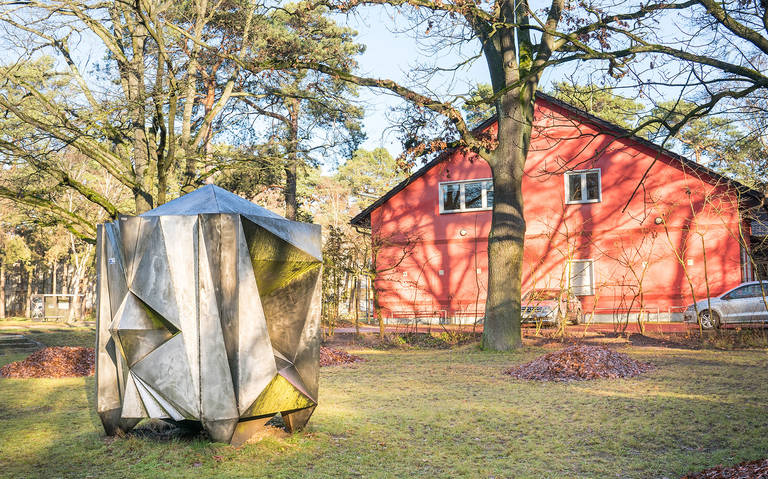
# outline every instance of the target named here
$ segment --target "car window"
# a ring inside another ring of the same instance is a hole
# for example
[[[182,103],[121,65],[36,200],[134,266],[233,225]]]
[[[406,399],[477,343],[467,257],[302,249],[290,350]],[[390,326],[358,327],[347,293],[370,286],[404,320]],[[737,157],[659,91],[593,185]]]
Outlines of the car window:
[[[736,289],[732,291],[723,297],[723,299],[730,300],[737,299],[741,299],[750,297],[750,286],[744,286]]]
[[[750,291],[750,297],[758,298],[762,298],[763,294],[763,292],[759,284],[755,284],[750,286],[751,290]],[[768,297],[768,285],[764,285],[765,291],[765,293]]]
[[[764,295],[759,284],[753,284],[751,285],[746,285],[732,291],[722,298],[728,300],[750,298],[760,298]],[[768,297],[768,285],[765,285],[766,290],[766,294]]]

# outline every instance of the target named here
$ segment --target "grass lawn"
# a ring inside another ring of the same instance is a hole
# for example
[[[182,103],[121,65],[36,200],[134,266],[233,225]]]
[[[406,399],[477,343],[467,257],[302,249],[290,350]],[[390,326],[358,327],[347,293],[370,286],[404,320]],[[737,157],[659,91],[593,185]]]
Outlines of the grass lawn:
[[[67,327],[65,328],[44,329],[36,330],[17,329],[1,330],[0,334],[22,334],[47,346],[80,346],[95,347],[95,330],[92,328],[78,327]]]
[[[290,478],[311,477],[589,477],[675,477],[721,463],[730,464],[768,456],[768,351],[721,351],[626,347],[621,349],[635,358],[654,362],[659,369],[630,380],[604,380],[567,384],[530,383],[509,379],[500,370],[553,349],[531,348],[508,354],[483,353],[472,345],[450,350],[384,351],[369,350],[351,351],[366,357],[367,363],[321,369],[320,403],[307,431],[284,438],[270,438],[238,448],[196,440],[160,441],[134,437],[113,440],[105,438],[95,411],[94,378],[0,380],[0,477],[249,477]],[[0,356],[0,363],[9,362],[10,356]]]

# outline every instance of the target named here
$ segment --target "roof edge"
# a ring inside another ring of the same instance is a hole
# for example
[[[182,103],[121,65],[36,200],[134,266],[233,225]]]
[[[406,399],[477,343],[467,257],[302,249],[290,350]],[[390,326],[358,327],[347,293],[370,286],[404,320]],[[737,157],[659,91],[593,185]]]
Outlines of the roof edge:
[[[665,148],[626,129],[543,92],[537,91],[536,97],[579,116],[601,128],[616,134],[614,140],[624,138],[631,140],[680,162],[684,166],[702,172],[719,181],[723,181],[728,185],[748,196],[756,203],[751,206],[757,206],[763,204],[763,195],[758,191],[679,154]],[[419,178],[458,148],[452,148],[444,151],[375,201],[350,220],[350,224],[354,226],[370,228],[370,214],[379,207],[414,181]],[[497,115],[494,114],[473,128],[473,132],[479,132],[497,122]]]

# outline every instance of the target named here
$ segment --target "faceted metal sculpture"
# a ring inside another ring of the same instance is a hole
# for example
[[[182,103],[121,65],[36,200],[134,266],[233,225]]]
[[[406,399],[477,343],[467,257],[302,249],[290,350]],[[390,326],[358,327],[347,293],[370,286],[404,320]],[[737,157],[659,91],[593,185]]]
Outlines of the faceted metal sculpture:
[[[128,431],[143,418],[159,418],[175,421],[199,421],[214,441],[242,443],[279,412],[290,430],[300,429],[307,423],[317,403],[319,362],[321,254],[320,226],[289,221],[221,188],[209,185],[136,217],[125,216],[98,227],[98,275],[97,408],[107,435]]]

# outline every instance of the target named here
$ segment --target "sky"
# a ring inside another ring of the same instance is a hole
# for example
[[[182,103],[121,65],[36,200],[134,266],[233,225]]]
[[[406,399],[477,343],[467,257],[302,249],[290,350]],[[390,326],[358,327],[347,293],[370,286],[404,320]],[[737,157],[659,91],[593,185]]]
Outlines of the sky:
[[[396,28],[408,25],[404,17],[393,14],[392,9],[373,6],[359,9],[355,15],[335,17],[338,22],[358,31],[357,41],[367,46],[365,53],[358,58],[359,64],[358,74],[371,77],[391,79],[400,83],[407,83],[406,73],[415,66],[436,60],[445,67],[454,64],[462,57],[456,54],[448,53],[441,58],[436,58],[420,50],[411,34],[393,32]],[[361,89],[360,97],[364,102],[366,111],[365,124],[367,140],[361,147],[368,150],[380,147],[386,147],[393,156],[401,152],[402,148],[393,132],[386,130],[391,125],[386,116],[390,108],[398,104],[399,100],[378,90]],[[473,84],[490,83],[487,67],[484,59],[480,58],[469,67],[461,70],[454,77],[445,75],[434,86],[434,91],[445,92],[448,82],[453,81],[450,91],[467,92]],[[559,75],[550,68],[546,73],[540,84],[545,90]],[[466,53],[478,48],[477,44],[470,47]],[[329,167],[323,169],[328,171]]]
[[[419,50],[411,35],[403,33],[396,34],[392,31],[398,25],[405,25],[404,19],[393,16],[391,10],[380,7],[372,7],[358,10],[358,14],[336,17],[338,21],[358,31],[357,41],[366,45],[366,51],[359,59],[359,74],[365,76],[391,79],[402,84],[407,84],[406,74],[414,66],[421,65],[434,59]],[[394,156],[403,150],[394,134],[386,131],[390,124],[386,117],[388,110],[400,102],[398,99],[379,90],[361,89],[360,96],[365,103],[366,113],[365,124],[368,140],[361,146],[366,149],[386,147]],[[458,85],[470,85],[489,82],[487,69],[483,60],[474,63],[469,69],[458,72]],[[456,55],[449,55],[440,62],[448,66],[451,61],[460,58]]]

